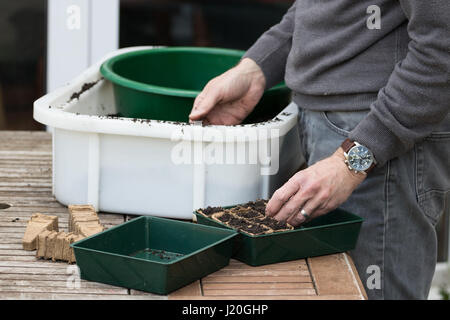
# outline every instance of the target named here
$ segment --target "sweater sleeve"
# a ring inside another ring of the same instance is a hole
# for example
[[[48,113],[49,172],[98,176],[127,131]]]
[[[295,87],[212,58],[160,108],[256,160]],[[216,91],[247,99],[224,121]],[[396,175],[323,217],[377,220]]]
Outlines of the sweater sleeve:
[[[283,17],[281,22],[271,28],[262,35],[252,46],[246,53],[244,56],[253,60],[259,65],[265,75],[266,83],[266,89],[271,87],[284,80],[285,69],[288,55],[290,51],[292,42],[292,36],[294,28],[295,10],[295,2]]]
[[[408,31],[410,39],[407,56],[397,64],[385,87],[380,90],[376,101],[371,105],[369,113],[350,134],[350,138],[369,147],[372,151],[380,166],[412,148],[414,144],[430,134],[433,130],[448,113],[450,108],[450,2],[439,0],[400,0],[400,4],[408,19]]]

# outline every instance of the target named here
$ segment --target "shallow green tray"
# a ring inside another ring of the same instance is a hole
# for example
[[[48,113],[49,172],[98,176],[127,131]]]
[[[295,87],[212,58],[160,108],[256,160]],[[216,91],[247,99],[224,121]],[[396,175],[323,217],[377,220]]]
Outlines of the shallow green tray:
[[[167,47],[165,48],[145,49],[121,54],[111,58],[102,64],[100,71],[105,78],[113,83],[116,104],[119,115],[124,117],[171,121],[188,122],[188,117],[192,108],[195,98],[201,91],[208,81],[236,65],[240,60],[245,51],[216,48],[188,47]],[[276,116],[291,100],[290,91],[284,83],[280,83],[266,92],[254,110],[247,118],[245,123],[259,122],[263,119],[268,120]]]
[[[317,256],[343,252],[354,249],[356,244],[363,219],[358,216],[343,210],[337,209],[325,215],[312,220],[293,230],[262,235],[253,236],[243,233],[239,233],[239,236],[235,238],[233,246],[233,257],[249,265],[256,266]],[[195,212],[197,218],[197,222],[201,224],[231,229],[231,228],[199,213]]]
[[[148,216],[142,216],[75,243],[71,245],[74,250],[77,264],[81,271],[81,278],[87,280],[159,294],[167,294],[220,269],[228,265],[232,252],[232,239],[238,234],[234,231],[226,229]]]

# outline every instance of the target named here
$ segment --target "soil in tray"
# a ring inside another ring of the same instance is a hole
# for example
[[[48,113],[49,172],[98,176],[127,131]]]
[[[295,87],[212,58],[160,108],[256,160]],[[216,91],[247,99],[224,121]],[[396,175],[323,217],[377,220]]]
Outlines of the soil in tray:
[[[149,260],[151,261],[166,262],[170,262],[172,261],[180,258],[185,255],[179,253],[162,250],[155,249],[149,248],[145,248],[147,249],[140,250],[129,255],[133,257]]]
[[[246,211],[248,207],[249,208],[258,212],[263,216],[265,215],[265,208],[268,200],[264,200],[260,199],[261,200],[251,201],[245,204],[233,208],[233,211],[237,211],[241,209],[243,209],[240,211]],[[224,208],[219,206],[220,207],[213,207],[209,206],[205,208],[200,210],[199,211],[203,214],[210,217],[211,216],[215,213],[224,211]],[[254,215],[252,212],[250,215]],[[248,217],[252,217],[250,216],[245,216]]]
[[[265,217],[258,221],[264,225],[275,231],[282,230],[290,229],[290,227],[287,223],[279,221],[270,217]]]
[[[265,215],[266,204],[269,201],[260,199],[253,202],[252,201],[247,203],[244,205],[243,205],[260,213],[263,215]]]
[[[280,222],[273,218],[265,216],[265,208],[268,200],[257,200],[257,201],[244,204],[228,209],[224,209],[220,207],[209,207],[200,211],[206,215],[210,215],[214,219],[228,226],[241,232],[244,232],[253,235],[257,235],[283,231],[292,230],[292,226],[284,222]]]
[[[204,215],[209,216],[210,216],[215,213],[224,211],[225,210],[221,207],[214,207],[208,206],[207,208],[203,209],[201,209],[201,211]]]
[[[231,210],[233,214],[244,219],[248,219],[250,220],[264,218],[264,215],[257,211],[249,208],[244,208],[238,207],[240,208],[235,208]]]
[[[253,222],[246,219],[234,217],[231,217],[227,222],[228,225],[233,228],[237,230],[241,231],[255,235],[269,233],[270,229],[261,224],[253,223]]]

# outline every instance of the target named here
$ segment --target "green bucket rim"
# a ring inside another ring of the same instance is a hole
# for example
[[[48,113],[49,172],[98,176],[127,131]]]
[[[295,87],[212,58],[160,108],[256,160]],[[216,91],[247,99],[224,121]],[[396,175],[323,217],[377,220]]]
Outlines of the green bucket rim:
[[[100,68],[100,71],[104,78],[115,84],[123,87],[148,93],[188,98],[195,98],[201,91],[159,86],[155,85],[147,84],[129,79],[122,76],[113,71],[114,64],[124,59],[135,56],[143,55],[148,53],[175,52],[198,52],[205,53],[222,54],[230,56],[242,57],[246,51],[220,48],[200,47],[164,47],[162,48],[157,48],[138,50],[124,53],[113,57],[103,62]],[[282,82],[266,91],[270,92],[281,89],[287,89],[287,86]]]

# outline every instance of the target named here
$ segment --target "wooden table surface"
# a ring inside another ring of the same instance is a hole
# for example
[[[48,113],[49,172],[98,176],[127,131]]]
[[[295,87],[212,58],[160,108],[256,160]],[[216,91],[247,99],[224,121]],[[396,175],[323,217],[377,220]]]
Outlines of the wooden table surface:
[[[252,267],[232,259],[228,266],[167,296],[162,296],[78,279],[76,266],[60,262],[54,262],[35,259],[35,251],[23,251],[21,242],[28,220],[33,212],[58,215],[60,230],[67,230],[68,212],[66,207],[58,203],[52,195],[52,169],[51,134],[44,132],[0,131],[0,299],[202,299],[362,299],[366,299],[366,294],[350,257],[346,254],[337,254],[256,267]],[[130,216],[119,214],[99,213],[100,220],[107,228],[128,220]],[[2,209],[8,203],[10,208]]]

